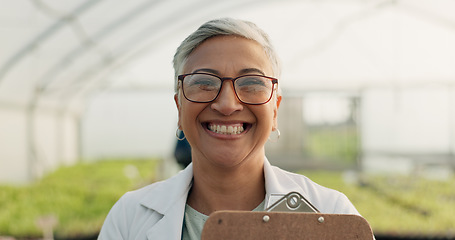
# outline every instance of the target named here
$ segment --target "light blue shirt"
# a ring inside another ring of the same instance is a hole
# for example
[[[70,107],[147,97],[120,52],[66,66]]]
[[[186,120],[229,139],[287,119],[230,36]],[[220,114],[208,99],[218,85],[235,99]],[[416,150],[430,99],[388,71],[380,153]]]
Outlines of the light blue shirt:
[[[185,210],[182,236],[182,240],[199,240],[201,239],[202,231],[203,227],[209,216],[208,216],[197,211],[187,204],[186,205]],[[264,211],[265,201],[264,199],[255,209],[251,210],[254,211]]]

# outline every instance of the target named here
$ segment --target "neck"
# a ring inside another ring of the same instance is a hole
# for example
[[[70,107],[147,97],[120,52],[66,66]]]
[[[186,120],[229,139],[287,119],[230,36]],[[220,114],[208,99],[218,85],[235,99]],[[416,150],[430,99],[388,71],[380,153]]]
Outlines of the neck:
[[[192,188],[188,198],[187,202],[191,207],[204,214],[209,215],[213,212],[219,210],[243,210],[247,211],[252,210],[258,206],[264,199],[265,195],[265,184],[263,166],[263,158],[260,160],[248,162],[247,166],[240,166],[229,169],[212,167],[211,168],[203,167],[195,161],[193,165],[194,176]]]

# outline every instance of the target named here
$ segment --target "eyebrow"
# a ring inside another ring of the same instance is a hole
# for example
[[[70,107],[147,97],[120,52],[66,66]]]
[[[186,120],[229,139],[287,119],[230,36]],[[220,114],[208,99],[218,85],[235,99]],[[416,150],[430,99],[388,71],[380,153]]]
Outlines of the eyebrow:
[[[220,74],[220,72],[216,70],[207,68],[203,68],[201,69],[197,69],[192,72],[192,73],[205,72],[211,73],[219,76]]]
[[[266,76],[265,75],[265,74],[262,70],[255,68],[246,68],[239,71],[239,75],[241,75],[255,73]],[[214,69],[206,68],[200,68],[202,69],[197,69],[192,72],[192,73],[205,72],[211,73],[218,76],[222,75],[220,73],[220,72]]]
[[[243,69],[239,72],[242,76],[244,74],[254,73],[258,73],[262,75],[266,75],[265,74],[262,70],[255,68],[245,68],[247,69]]]

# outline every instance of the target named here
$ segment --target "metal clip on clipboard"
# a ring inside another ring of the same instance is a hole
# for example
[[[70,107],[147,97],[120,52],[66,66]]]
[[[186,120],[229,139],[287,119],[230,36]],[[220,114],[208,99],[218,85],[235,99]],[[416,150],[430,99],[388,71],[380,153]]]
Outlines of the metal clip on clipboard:
[[[320,211],[315,207],[306,199],[299,193],[297,192],[290,192],[266,209],[267,212],[306,212],[319,213]]]

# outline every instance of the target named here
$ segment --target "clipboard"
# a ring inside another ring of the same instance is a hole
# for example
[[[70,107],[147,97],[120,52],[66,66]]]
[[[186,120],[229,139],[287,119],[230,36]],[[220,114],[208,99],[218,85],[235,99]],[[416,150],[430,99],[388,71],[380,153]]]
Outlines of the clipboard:
[[[213,240],[217,239],[230,240],[252,239],[271,240],[282,239],[319,240],[323,239],[338,240],[344,240],[348,239],[353,240],[357,239],[362,240],[373,240],[374,238],[372,230],[366,219],[358,215],[338,214],[304,213],[280,212],[262,212],[240,211],[218,211],[211,214],[204,226],[202,233],[201,240]]]

